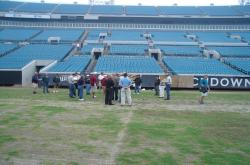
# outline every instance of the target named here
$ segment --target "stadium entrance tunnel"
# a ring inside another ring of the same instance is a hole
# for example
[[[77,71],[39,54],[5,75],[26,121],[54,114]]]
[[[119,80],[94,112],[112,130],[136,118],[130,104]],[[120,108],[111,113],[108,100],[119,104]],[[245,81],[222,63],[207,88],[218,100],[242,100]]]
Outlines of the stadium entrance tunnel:
[[[26,86],[30,86],[32,82],[32,77],[36,71],[37,72],[38,72],[43,68],[53,63],[55,61],[51,60],[33,60],[21,68],[11,69],[1,69],[0,72],[0,77],[5,77],[0,79],[0,85],[4,86],[7,85],[17,85]]]
[[[161,50],[159,49],[149,49],[149,55],[154,58],[158,61],[159,60],[161,60]]]
[[[104,50],[103,48],[94,48],[92,49],[92,53],[91,53],[93,57],[94,55],[95,60],[99,60],[98,59],[102,54],[103,56]]]
[[[97,61],[98,59],[102,54],[101,52],[100,52],[94,52],[94,56]]]

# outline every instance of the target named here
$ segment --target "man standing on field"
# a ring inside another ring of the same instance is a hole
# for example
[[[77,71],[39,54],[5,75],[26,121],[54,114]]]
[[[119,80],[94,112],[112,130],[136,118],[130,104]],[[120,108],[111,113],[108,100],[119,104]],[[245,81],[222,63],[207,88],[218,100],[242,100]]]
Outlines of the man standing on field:
[[[33,90],[33,94],[36,94],[37,92],[39,77],[38,72],[34,72],[36,73],[32,76],[32,84]]]
[[[125,101],[127,98],[128,104],[130,107],[132,104],[131,92],[130,87],[132,84],[132,82],[128,77],[127,73],[124,73],[124,77],[120,79],[119,84],[121,87],[121,104],[122,106],[125,105]]]
[[[97,79],[95,75],[97,73],[95,72],[93,73],[92,73],[90,78],[91,90],[91,94],[92,98],[96,98],[95,93],[97,89]]]
[[[166,95],[165,100],[170,100],[170,93],[172,81],[172,79],[169,72],[168,71],[166,79],[164,80],[165,84]]]
[[[204,104],[204,98],[208,95],[208,91],[210,90],[208,83],[208,76],[207,75],[203,75],[205,76],[201,79],[199,85],[200,85],[199,89],[200,87],[201,96],[199,100],[200,105],[201,104]]]

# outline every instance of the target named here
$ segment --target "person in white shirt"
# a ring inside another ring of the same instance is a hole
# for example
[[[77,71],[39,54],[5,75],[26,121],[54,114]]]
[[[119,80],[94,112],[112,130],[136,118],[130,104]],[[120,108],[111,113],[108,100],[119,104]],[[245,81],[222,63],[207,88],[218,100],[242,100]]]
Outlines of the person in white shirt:
[[[172,79],[169,72],[168,74],[167,72],[166,82],[165,80],[166,91],[166,95],[165,100],[170,100],[170,93],[172,81]]]
[[[101,82],[104,77],[104,75],[102,71],[101,73],[98,77],[98,87],[100,90],[102,86]]]
[[[73,74],[68,77],[69,91],[69,95],[71,98],[75,97],[74,90],[75,92],[75,88],[73,78]]]

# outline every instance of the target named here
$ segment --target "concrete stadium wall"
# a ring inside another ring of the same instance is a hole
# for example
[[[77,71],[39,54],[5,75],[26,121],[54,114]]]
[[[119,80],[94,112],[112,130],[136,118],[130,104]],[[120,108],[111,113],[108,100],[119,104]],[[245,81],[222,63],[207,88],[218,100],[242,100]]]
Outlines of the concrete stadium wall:
[[[38,61],[33,61],[31,62],[22,69],[22,86],[30,86],[32,83],[32,77],[37,70],[36,69],[37,66],[46,66],[52,63],[54,61],[50,60],[36,60]]]
[[[36,69],[36,62],[34,61],[32,61],[22,69],[22,86],[30,86],[32,82],[32,75],[35,73]]]

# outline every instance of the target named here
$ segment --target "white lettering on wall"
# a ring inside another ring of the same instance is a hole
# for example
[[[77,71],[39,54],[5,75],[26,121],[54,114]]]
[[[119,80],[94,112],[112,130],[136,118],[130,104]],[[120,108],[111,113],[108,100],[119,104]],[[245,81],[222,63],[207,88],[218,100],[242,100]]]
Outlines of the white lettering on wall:
[[[198,86],[199,84],[199,79],[196,77],[193,78],[194,82],[197,82],[192,85],[194,86]]]
[[[250,83],[249,79],[245,79],[245,87],[250,87]]]
[[[218,86],[219,82],[218,78],[211,78],[210,81],[210,85],[211,87]]]
[[[226,87],[229,85],[229,80],[226,78],[222,78],[220,82],[221,86]]]
[[[244,79],[240,79],[236,78],[237,79],[232,78],[230,79],[233,87],[237,87],[235,86],[240,87],[243,80]]]
[[[67,81],[68,79],[68,77],[66,76],[61,76],[60,79],[60,81]]]

